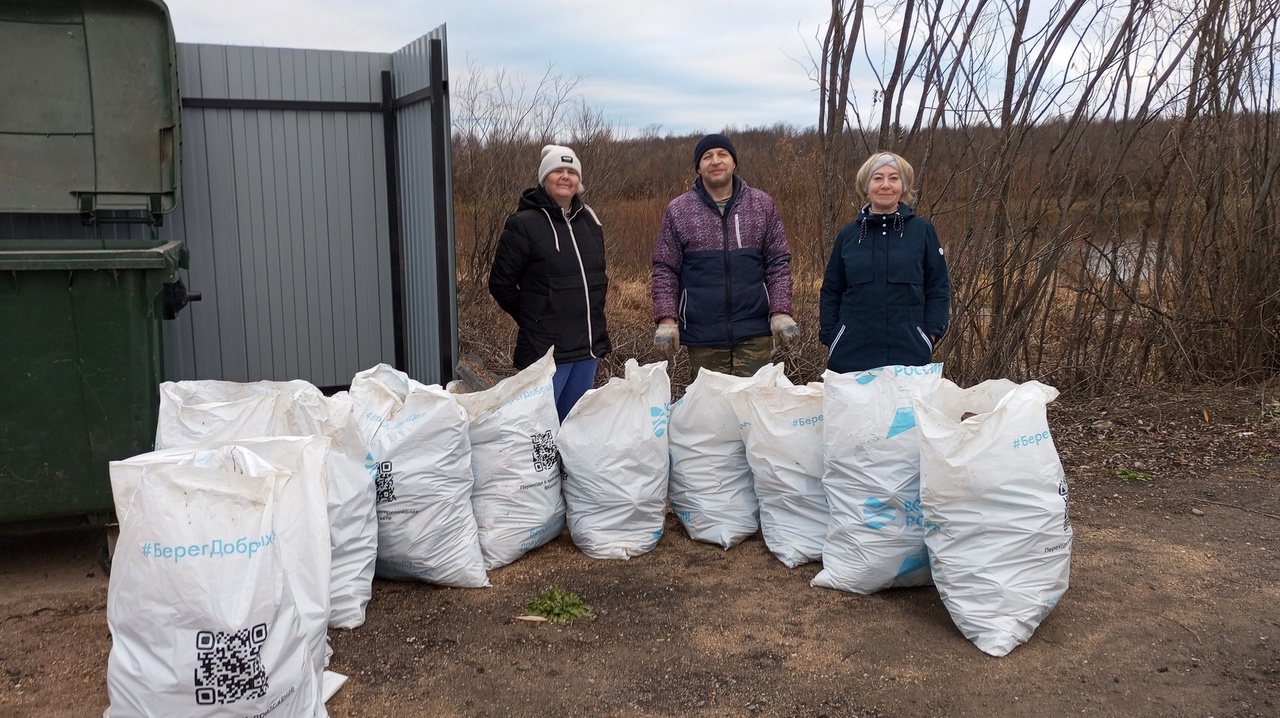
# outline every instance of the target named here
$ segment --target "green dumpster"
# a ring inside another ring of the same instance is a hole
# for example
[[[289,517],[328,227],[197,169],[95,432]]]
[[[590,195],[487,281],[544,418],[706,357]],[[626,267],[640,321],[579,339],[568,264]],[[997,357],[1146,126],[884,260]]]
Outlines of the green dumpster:
[[[113,519],[108,464],[153,448],[162,366],[162,323],[192,298],[178,280],[186,256],[182,243],[157,239],[163,215],[177,207],[180,179],[180,110],[174,37],[167,7],[159,0],[4,0],[0,2],[0,214],[67,215],[89,228],[79,235],[0,240],[0,529],[27,522],[43,526],[58,520],[105,522]],[[124,231],[101,232],[107,224],[132,225]],[[101,239],[105,235],[135,237],[131,239]],[[51,226],[69,227],[65,217]]]
[[[0,372],[6,388],[0,394],[0,522],[74,516],[104,522],[113,510],[106,463],[148,451],[153,446],[158,402],[158,377],[162,377],[162,319],[165,285],[177,281],[183,246],[178,242],[45,240],[0,242],[0,323],[8,339],[0,344]]]

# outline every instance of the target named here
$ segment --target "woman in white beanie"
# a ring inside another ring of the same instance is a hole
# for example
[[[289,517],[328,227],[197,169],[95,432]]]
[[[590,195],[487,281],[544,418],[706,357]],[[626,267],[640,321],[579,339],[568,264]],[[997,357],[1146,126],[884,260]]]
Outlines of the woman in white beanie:
[[[502,309],[515,318],[519,331],[512,362],[517,370],[527,367],[554,346],[557,369],[553,380],[558,412],[562,421],[578,399],[593,386],[598,359],[611,352],[604,311],[608,282],[602,226],[592,209],[581,201],[583,170],[575,151],[563,145],[544,146],[537,176],[538,185],[522,191],[516,212],[507,219],[489,275],[489,290]]]
[[[913,167],[902,157],[890,152],[874,153],[857,172],[856,187],[865,203],[855,220],[840,230],[825,272],[820,294],[820,339],[828,348],[828,369],[840,373],[896,365],[918,366],[931,363],[934,348],[947,330],[950,298],[949,276],[943,250],[933,223],[913,212],[915,196]]]

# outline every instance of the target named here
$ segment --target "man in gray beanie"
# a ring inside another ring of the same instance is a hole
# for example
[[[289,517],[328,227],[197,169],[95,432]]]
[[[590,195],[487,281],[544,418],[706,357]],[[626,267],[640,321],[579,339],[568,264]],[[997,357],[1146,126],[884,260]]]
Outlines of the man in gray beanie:
[[[770,361],[774,347],[787,345],[798,335],[798,328],[791,316],[792,285],[790,273],[790,254],[781,218],[773,199],[762,191],[750,187],[736,174],[738,155],[730,139],[719,133],[704,136],[695,146],[693,164],[698,176],[690,189],[667,205],[653,255],[652,292],[656,324],[655,343],[670,359],[682,344],[688,349],[692,379],[700,367],[734,376],[749,376]]]

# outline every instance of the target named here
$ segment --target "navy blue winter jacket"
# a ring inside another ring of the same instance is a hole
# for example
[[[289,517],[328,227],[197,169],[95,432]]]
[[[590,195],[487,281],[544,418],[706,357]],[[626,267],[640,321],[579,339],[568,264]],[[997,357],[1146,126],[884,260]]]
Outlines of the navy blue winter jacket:
[[[871,214],[867,206],[839,232],[823,278],[820,302],[820,340],[829,348],[828,369],[841,373],[894,365],[923,365],[931,363],[933,348],[947,330],[950,299],[949,277],[943,251],[935,229],[929,220],[916,216],[910,206],[900,203],[896,215]]]

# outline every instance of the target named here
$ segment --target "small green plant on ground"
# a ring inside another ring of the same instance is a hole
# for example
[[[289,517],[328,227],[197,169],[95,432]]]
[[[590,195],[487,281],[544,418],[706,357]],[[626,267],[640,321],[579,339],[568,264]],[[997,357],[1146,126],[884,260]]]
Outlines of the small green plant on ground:
[[[1124,481],[1130,481],[1149,482],[1154,478],[1151,473],[1143,471],[1138,471],[1122,467],[1115,470],[1115,475],[1120,479]]]
[[[592,612],[590,608],[578,594],[565,591],[554,585],[540,594],[529,599],[525,607],[527,614],[543,617],[554,623],[567,623],[576,619],[590,616]]]

